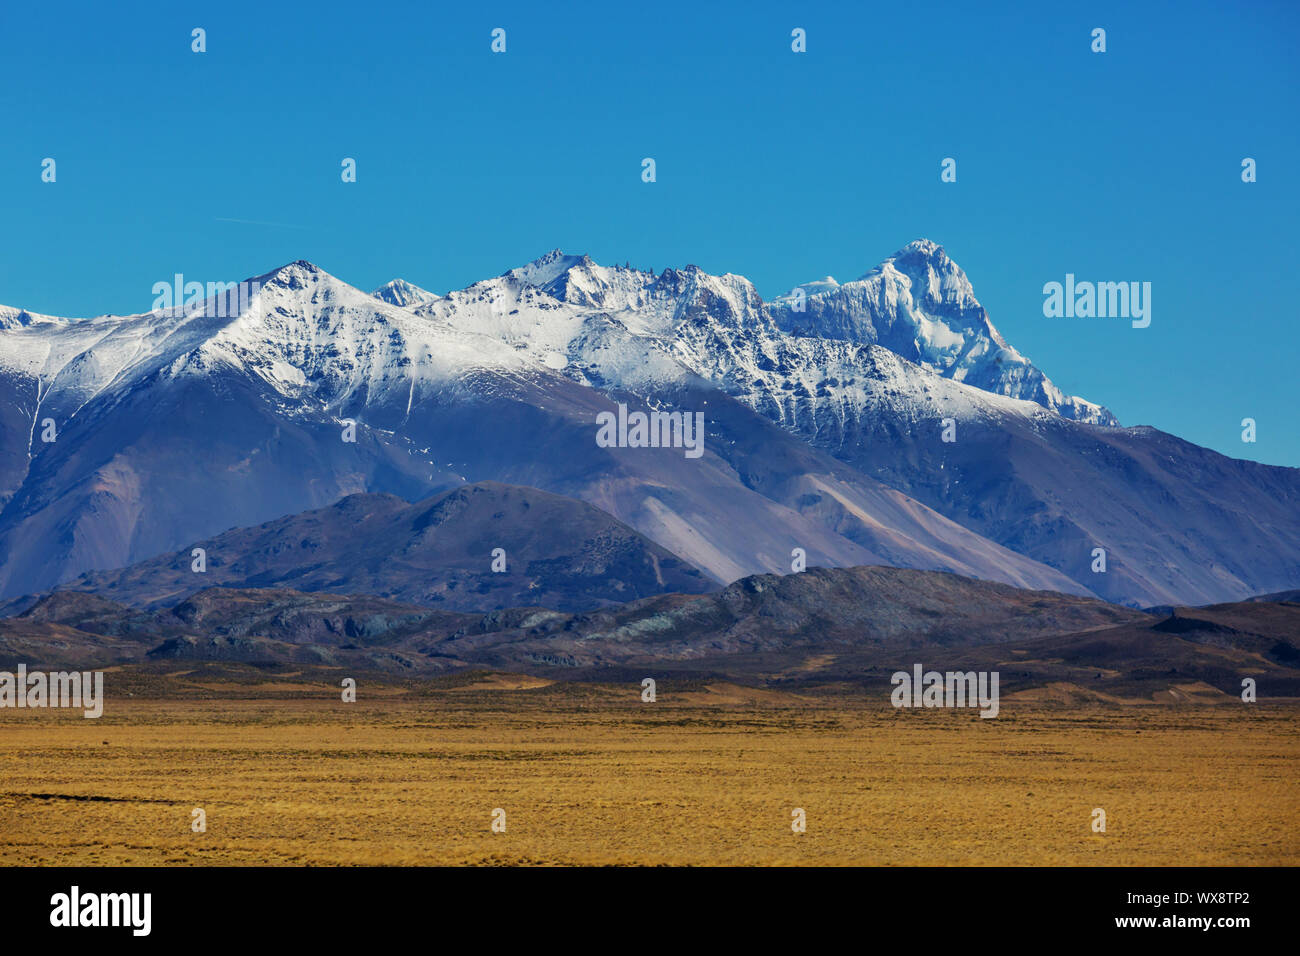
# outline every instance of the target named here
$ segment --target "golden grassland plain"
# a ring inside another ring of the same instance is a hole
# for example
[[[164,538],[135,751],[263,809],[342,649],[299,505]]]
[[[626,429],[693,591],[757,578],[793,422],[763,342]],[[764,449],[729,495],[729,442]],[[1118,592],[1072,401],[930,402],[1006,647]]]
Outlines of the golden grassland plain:
[[[899,710],[851,695],[806,696],[717,684],[661,690],[656,703],[642,703],[638,686],[567,685],[513,676],[481,674],[438,690],[362,683],[357,703],[345,704],[327,684],[271,679],[232,699],[219,684],[191,683],[188,696],[111,698],[98,721],[65,711],[0,711],[0,865],[586,864],[1293,865],[1300,863],[1300,709],[1291,704],[1067,707],[1005,699],[998,719],[980,719],[975,711]],[[807,832],[791,831],[793,809],[806,810]],[[1106,810],[1106,833],[1092,832],[1093,808]],[[206,832],[191,831],[193,808],[206,811]],[[505,833],[490,830],[495,808],[506,812]]]

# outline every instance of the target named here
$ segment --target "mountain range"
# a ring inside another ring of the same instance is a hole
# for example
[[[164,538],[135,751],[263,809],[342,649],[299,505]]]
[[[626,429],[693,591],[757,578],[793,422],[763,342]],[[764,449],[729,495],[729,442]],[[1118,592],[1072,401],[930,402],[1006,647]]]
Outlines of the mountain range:
[[[121,569],[87,573],[61,586],[61,591],[81,591],[138,608],[166,607],[208,588],[246,589],[268,587],[367,595],[448,610],[470,611],[527,604],[580,611],[665,592],[702,593],[717,587],[707,576],[597,508],[576,500],[526,488],[484,482],[457,487],[414,504],[390,494],[352,494],[329,506],[224,533]],[[14,613],[36,603],[33,595],[0,608],[0,613]],[[194,549],[202,550],[203,569],[194,570]]]
[[[1004,693],[1029,692],[1068,702],[1222,700],[1239,696],[1244,675],[1255,679],[1261,699],[1300,697],[1300,603],[1253,601],[1149,614],[1085,597],[1020,589],[944,573],[864,566],[747,577],[705,595],[660,594],[575,615],[531,606],[477,613],[450,611],[377,597],[278,588],[205,588],[169,605],[145,609],[66,589],[45,596],[17,616],[0,619],[0,667],[79,668],[129,665],[155,677],[193,674],[230,664],[337,685],[339,673],[372,676],[380,681],[488,670],[524,672],[538,677],[638,682],[647,677],[692,680],[719,678],[751,684],[850,693],[875,692],[887,700],[890,674],[921,661],[934,668],[999,672]]]
[[[511,493],[553,511],[552,530],[570,522],[556,495],[605,514],[574,508],[572,532],[546,560],[566,561],[569,575],[549,574],[542,603],[564,614],[667,592],[694,592],[796,567],[881,565],[926,570],[1132,605],[1202,605],[1292,589],[1300,579],[1300,470],[1231,459],[1149,427],[1122,427],[1102,404],[1065,394],[997,332],[966,276],[939,245],[919,239],[850,283],[822,278],[765,303],[743,276],[708,274],[693,266],[654,273],[556,253],[443,296],[398,279],[368,294],[301,260],[256,278],[260,292],[237,315],[196,304],[137,315],[74,320],[0,307],[0,597],[14,599],[60,587],[121,589],[129,604],[171,601],[195,588],[155,566],[184,567],[190,549],[207,542],[216,579],[234,586],[355,587],[372,596],[466,608],[461,596],[478,593],[477,612],[517,604],[531,570],[497,579],[487,567],[503,519],[487,505],[446,532],[450,550],[404,565],[382,542],[411,546],[408,533],[441,494],[487,481],[537,490]],[[704,454],[693,459],[674,447],[605,447],[596,441],[599,414],[631,410],[704,415]],[[326,560],[272,553],[335,506],[372,515],[353,556],[339,537]],[[155,570],[110,573],[153,561]]]

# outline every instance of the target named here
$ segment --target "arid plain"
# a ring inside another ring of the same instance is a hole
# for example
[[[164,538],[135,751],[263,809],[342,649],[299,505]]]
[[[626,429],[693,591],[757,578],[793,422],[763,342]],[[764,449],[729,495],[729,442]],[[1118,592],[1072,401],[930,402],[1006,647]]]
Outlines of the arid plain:
[[[974,711],[894,710],[885,699],[840,687],[795,693],[702,682],[661,683],[655,703],[645,703],[636,684],[565,684],[514,675],[475,674],[428,682],[359,684],[357,703],[344,703],[328,675],[295,673],[259,677],[241,667],[147,675],[118,671],[102,719],[46,710],[0,712],[0,863],[7,865],[466,864],[1271,865],[1300,863],[1300,707],[1266,702],[1250,705],[1188,692],[1162,704],[1083,701],[1051,690],[1004,697],[1000,717],[984,720]],[[191,830],[194,808],[206,813],[206,833]],[[791,828],[795,808],[806,811],[806,833]],[[1106,833],[1091,829],[1096,807],[1106,812]],[[505,811],[505,832],[492,832],[493,810]]]

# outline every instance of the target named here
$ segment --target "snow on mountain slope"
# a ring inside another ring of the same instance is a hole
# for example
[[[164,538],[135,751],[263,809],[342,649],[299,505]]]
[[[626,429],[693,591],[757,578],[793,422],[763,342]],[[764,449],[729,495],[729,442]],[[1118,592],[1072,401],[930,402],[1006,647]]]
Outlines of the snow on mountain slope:
[[[436,294],[429,292],[401,279],[395,279],[373,291],[372,296],[403,308],[412,308],[440,298]]]
[[[198,309],[71,321],[0,308],[0,326],[6,333],[0,367],[37,378],[42,396],[74,407],[110,384],[123,385],[136,373],[165,364],[174,375],[221,361],[252,369],[289,399],[309,396],[326,408],[356,395],[408,387],[411,381],[442,381],[470,367],[522,370],[531,366],[560,372],[581,384],[635,388],[700,376],[786,425],[808,414],[859,414],[882,394],[921,410],[972,416],[988,408],[1034,415],[1015,399],[1027,400],[1075,419],[1113,421],[1102,408],[1066,397],[1003,341],[979,305],[964,274],[932,243],[917,241],[857,282],[838,285],[830,278],[812,286],[807,317],[790,311],[784,298],[768,308],[743,276],[712,276],[693,266],[655,273],[598,265],[587,257],[554,253],[441,298],[399,279],[367,296],[308,263],[297,262],[261,277],[259,305],[234,318],[211,318]],[[296,320],[308,306],[316,313],[310,327]],[[912,297],[925,274],[925,298]]]
[[[65,427],[90,400],[107,390],[124,391],[152,376],[203,376],[219,365],[250,370],[287,399],[329,410],[359,395],[386,398],[396,389],[409,404],[416,383],[441,383],[479,368],[523,370],[528,361],[500,341],[417,318],[400,307],[380,302],[306,262],[295,262],[252,280],[261,288],[247,309],[237,315],[221,316],[213,303],[129,316],[104,316],[83,320],[39,319],[0,329],[0,371],[32,378],[29,403],[34,420],[50,414]]]
[[[1063,393],[1045,375],[1004,340],[977,299],[967,276],[938,244],[923,239],[912,242],[858,279],[841,285],[829,278],[803,285],[770,303],[778,325],[798,335],[878,344],[945,377],[995,393],[1033,401],[1071,419],[1112,426],[1119,423],[1106,408]],[[799,310],[798,291],[803,291],[803,310]]]
[[[65,323],[73,320],[41,314],[6,306],[0,306],[0,329],[11,329],[29,326],[34,324],[43,325]]]
[[[1103,407],[1065,394],[1000,336],[975,298],[968,278],[936,244],[919,239],[857,281],[840,285],[829,277],[807,286],[807,312],[794,312],[790,295],[765,304],[747,278],[730,274],[715,277],[693,266],[655,274],[627,268],[599,266],[586,256],[566,256],[556,250],[528,265],[414,308],[420,314],[436,317],[461,330],[486,332],[581,382],[637,388],[690,373],[727,386],[728,392],[788,423],[798,415],[799,398],[810,396],[833,415],[857,413],[872,404],[868,392],[886,392],[899,402],[929,409],[934,395],[947,415],[977,415],[987,407],[1031,416],[1038,411],[1004,399],[1029,402],[1075,420],[1114,426],[1118,421]],[[918,367],[966,388],[952,388],[918,372]]]
[[[555,251],[528,265],[415,308],[415,312],[467,333],[483,333],[506,343],[535,362],[587,385],[645,391],[691,379],[710,382],[781,424],[794,427],[811,418],[852,419],[886,402],[918,419],[937,415],[969,419],[1000,412],[1028,416],[1048,412],[1041,405],[968,386],[905,360],[882,346],[836,338],[793,335],[780,328],[747,278],[733,275],[713,276],[694,266],[655,273],[598,266],[585,256],[565,256]]]
[[[380,302],[309,263],[297,261],[259,279],[260,291],[252,307],[207,338],[192,356],[172,368],[176,373],[188,368],[201,373],[216,362],[253,371],[285,397],[323,410],[358,404],[392,404],[395,397],[410,407],[419,388],[444,383],[479,369],[520,372],[528,368],[527,360],[498,339],[417,318],[401,307]]]

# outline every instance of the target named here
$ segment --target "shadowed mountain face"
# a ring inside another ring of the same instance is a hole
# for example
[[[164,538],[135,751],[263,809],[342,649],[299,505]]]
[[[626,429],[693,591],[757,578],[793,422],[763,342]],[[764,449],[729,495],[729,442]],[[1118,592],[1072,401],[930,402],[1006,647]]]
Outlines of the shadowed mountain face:
[[[664,594],[576,615],[525,607],[478,613],[443,611],[383,598],[269,589],[207,589],[169,607],[142,611],[79,592],[56,591],[17,617],[0,620],[0,667],[84,667],[172,660],[314,665],[417,674],[488,668],[601,680],[639,680],[645,676],[719,676],[752,683],[887,685],[889,674],[919,662],[930,669],[995,670],[1003,675],[1003,692],[1066,685],[1083,698],[1177,696],[1199,686],[1220,694],[1240,694],[1242,677],[1256,678],[1264,696],[1300,696],[1300,605],[1251,602],[1149,614],[1083,597],[1031,591],[939,573],[874,567],[748,577],[707,595]]]
[[[795,651],[800,648],[862,647],[914,644],[957,645],[1004,642],[1029,636],[1062,633],[1145,618],[1143,614],[1091,598],[1041,591],[1029,591],[949,574],[872,566],[840,569],[815,568],[801,574],[751,576],[699,599],[684,601],[677,596],[655,597],[581,616],[582,650],[573,649],[583,664],[612,663],[631,653],[665,661],[687,661],[704,656]],[[557,635],[541,633],[524,641],[536,654],[555,647]]]
[[[649,660],[687,664],[694,660],[776,654],[795,661],[830,648],[857,649],[928,644],[947,646],[994,643],[1150,619],[1148,615],[1091,598],[1028,590],[946,574],[877,566],[748,577],[707,595],[661,594],[574,615],[531,606],[476,613],[445,611],[391,598],[304,592],[281,587],[251,588],[212,587],[147,611],[108,600],[101,595],[62,589],[42,598],[18,616],[0,620],[0,646],[16,653],[23,640],[35,656],[42,632],[50,636],[52,650],[76,651],[70,632],[83,632],[102,642],[120,642],[118,653],[124,660],[152,656],[329,662],[362,653],[372,666],[439,669],[468,666],[599,668]],[[313,520],[332,510],[362,510],[354,524],[367,531],[396,523],[422,525],[438,512],[465,508],[475,489],[465,490],[412,506],[378,496],[353,496],[334,508],[291,519],[297,533],[284,535],[286,521],[248,532],[293,549],[303,533],[322,543],[330,539]],[[159,595],[140,588],[160,567],[147,564],[121,574],[120,591],[139,599]],[[345,565],[366,564],[365,536],[358,536],[358,554],[346,556]]]
[[[1098,428],[1037,411],[1029,416],[994,408],[973,416],[954,408],[955,442],[942,442],[938,420],[902,410],[849,420],[818,417],[802,420],[800,427],[817,446],[991,540],[1050,565],[1107,600],[1138,605],[1202,604],[1285,588],[1300,579],[1300,469],[1274,467],[1227,457],[1151,428]],[[1092,570],[1097,547],[1107,552],[1105,573]]]
[[[717,586],[707,576],[607,514],[582,502],[529,488],[486,482],[466,485],[413,504],[391,495],[355,494],[334,505],[198,541],[190,547],[119,570],[84,575],[66,586],[137,607],[169,605],[206,588],[281,588],[369,595],[438,608],[481,611],[527,603],[574,612],[664,592],[702,593]],[[205,551],[206,572],[192,571],[192,547]]]

